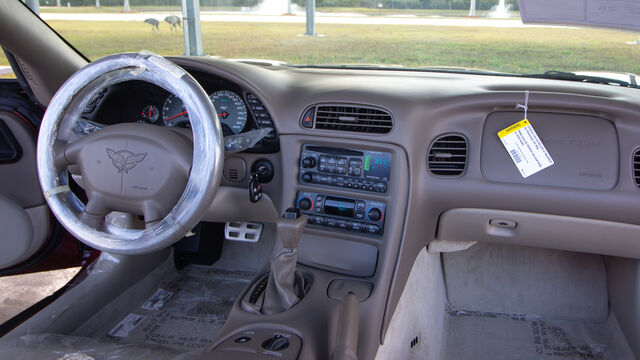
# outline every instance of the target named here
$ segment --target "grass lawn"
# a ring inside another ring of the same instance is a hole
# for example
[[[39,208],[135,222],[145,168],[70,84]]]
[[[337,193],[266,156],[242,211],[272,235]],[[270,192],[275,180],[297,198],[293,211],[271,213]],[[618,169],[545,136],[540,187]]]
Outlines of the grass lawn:
[[[258,58],[280,60],[295,63],[352,63],[399,64],[407,66],[457,66],[523,73],[531,73],[549,70],[613,70],[640,73],[640,46],[627,45],[625,41],[635,41],[638,37],[632,33],[587,29],[525,28],[479,28],[389,25],[385,26],[317,24],[317,30],[323,37],[299,37],[304,31],[304,24],[220,23],[203,21],[202,26],[205,53],[230,58]],[[111,53],[147,49],[163,55],[174,55],[183,53],[183,34],[170,34],[167,27],[161,27],[161,34],[152,33],[149,25],[141,22],[111,22],[51,21],[50,24],[89,58],[96,59]],[[6,59],[0,55],[0,65],[8,64]]]
[[[466,17],[470,10],[453,10],[431,9],[395,9],[385,8],[381,9],[375,8],[339,7],[317,7],[316,11],[326,13],[355,13],[373,16],[383,15],[409,15],[433,17]],[[123,11],[123,6],[105,6],[98,8],[91,6],[58,7],[46,6],[41,6],[40,11],[44,13],[117,13]],[[130,9],[134,12],[151,12],[155,11],[168,12],[181,12],[181,6],[175,6],[144,5],[140,6],[133,4]],[[201,6],[201,11],[240,11],[241,7],[221,6]],[[489,11],[483,10],[477,10],[477,16],[482,17],[486,17]],[[512,17],[520,17],[519,12],[511,11]]]

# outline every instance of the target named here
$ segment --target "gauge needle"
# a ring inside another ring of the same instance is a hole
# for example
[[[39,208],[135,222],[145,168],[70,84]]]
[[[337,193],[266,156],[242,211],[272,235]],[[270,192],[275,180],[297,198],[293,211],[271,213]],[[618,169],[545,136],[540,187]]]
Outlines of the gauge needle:
[[[180,113],[164,120],[166,122],[172,119],[185,114],[188,112],[186,111],[184,111]]]
[[[230,114],[226,112],[223,113],[217,115],[224,118],[225,118]]]

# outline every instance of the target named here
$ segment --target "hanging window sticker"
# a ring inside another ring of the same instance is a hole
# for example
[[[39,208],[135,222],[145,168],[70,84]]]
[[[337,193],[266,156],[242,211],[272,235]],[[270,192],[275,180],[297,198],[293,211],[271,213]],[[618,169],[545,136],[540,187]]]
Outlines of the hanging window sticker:
[[[528,119],[525,119],[497,133],[499,137],[522,176],[526,178],[554,164],[553,160],[539,138]]]

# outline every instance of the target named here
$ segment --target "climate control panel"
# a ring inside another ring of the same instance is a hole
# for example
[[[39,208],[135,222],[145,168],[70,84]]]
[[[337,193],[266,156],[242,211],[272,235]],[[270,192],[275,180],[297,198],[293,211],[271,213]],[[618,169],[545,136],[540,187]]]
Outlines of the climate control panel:
[[[382,235],[384,228],[384,224],[386,209],[386,205],[384,202],[341,197],[311,192],[298,191],[296,197],[296,205],[304,214],[308,216],[308,224],[333,228],[346,231],[376,235]]]
[[[344,188],[369,192],[386,193],[390,179],[392,160],[392,153],[311,145],[303,145],[300,156],[298,181],[302,184],[313,184]]]

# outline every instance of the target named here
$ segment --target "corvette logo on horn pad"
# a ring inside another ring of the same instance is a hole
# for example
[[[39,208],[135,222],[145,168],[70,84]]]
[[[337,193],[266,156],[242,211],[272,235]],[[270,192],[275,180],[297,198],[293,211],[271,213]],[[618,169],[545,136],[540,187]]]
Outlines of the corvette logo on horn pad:
[[[148,153],[143,153],[135,154],[130,151],[126,150],[121,150],[117,151],[107,148],[106,150],[109,157],[112,161],[114,166],[120,173],[123,172],[127,174],[129,170],[132,170],[139,162],[143,161],[147,154]]]

